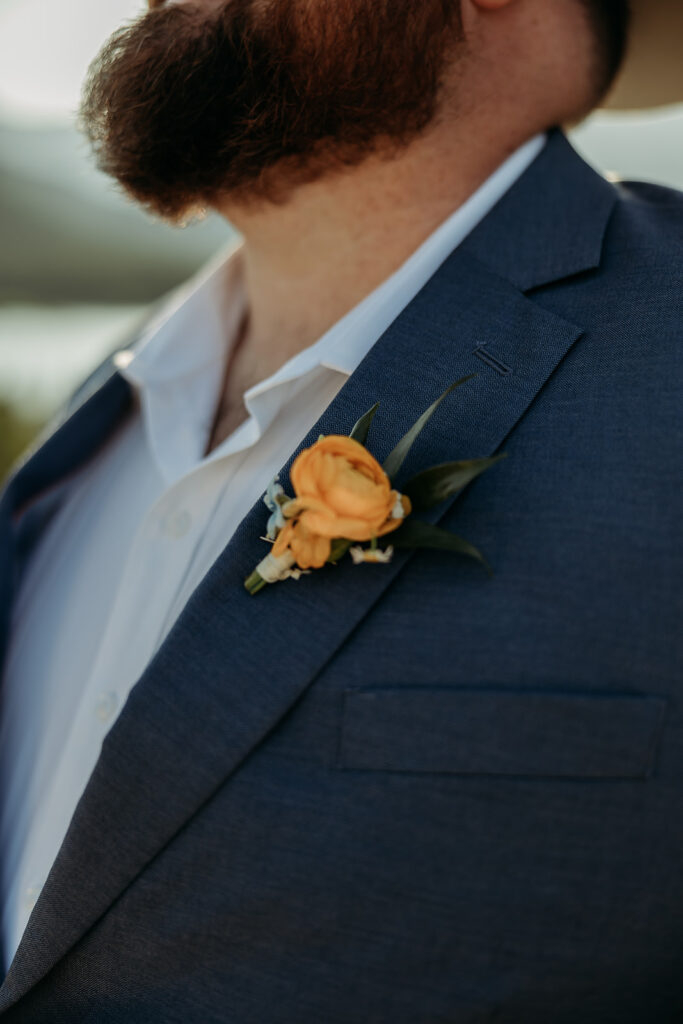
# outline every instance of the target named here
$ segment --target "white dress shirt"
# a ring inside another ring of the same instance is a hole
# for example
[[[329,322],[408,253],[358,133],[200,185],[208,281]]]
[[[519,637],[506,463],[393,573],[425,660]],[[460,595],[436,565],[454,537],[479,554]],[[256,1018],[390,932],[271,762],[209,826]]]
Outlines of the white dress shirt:
[[[177,291],[131,351],[118,354],[117,363],[137,393],[138,409],[94,461],[75,475],[64,503],[44,534],[25,574],[14,608],[12,635],[6,667],[4,713],[0,731],[2,806],[0,813],[2,924],[8,966],[100,753],[101,745],[137,680],[243,517],[381,335],[450,254],[520,176],[542,149],[546,137],[538,136],[521,147],[382,284],[319,339],[243,395],[249,417],[206,458],[206,446],[221,387],[225,362],[245,310],[240,246],[233,249]]]

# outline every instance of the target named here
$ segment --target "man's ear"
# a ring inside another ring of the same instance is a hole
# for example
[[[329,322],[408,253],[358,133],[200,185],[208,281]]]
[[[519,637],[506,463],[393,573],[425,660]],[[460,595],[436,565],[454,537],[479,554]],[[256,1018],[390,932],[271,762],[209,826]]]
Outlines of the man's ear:
[[[504,7],[515,1],[513,0],[469,0],[473,5],[480,8],[493,11]]]

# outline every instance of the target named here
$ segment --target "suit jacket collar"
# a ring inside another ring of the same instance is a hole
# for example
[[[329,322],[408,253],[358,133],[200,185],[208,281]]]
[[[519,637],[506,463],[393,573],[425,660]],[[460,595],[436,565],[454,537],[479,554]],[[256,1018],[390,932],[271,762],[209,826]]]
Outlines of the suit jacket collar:
[[[64,956],[153,858],[229,778],[308,687],[412,556],[402,550],[390,565],[368,569],[345,562],[294,582],[277,583],[253,599],[241,584],[263,555],[266,509],[259,500],[244,519],[132,692],[105,745],[0,994],[0,1011],[16,1002]],[[322,433],[348,433],[355,420],[377,400],[381,403],[371,434],[371,451],[383,459],[400,435],[450,382],[475,370],[479,375],[444,402],[413,450],[406,471],[452,458],[490,455],[498,449],[583,330],[541,307],[521,293],[556,278],[589,270],[598,264],[606,224],[616,198],[613,189],[583,164],[559,132],[553,134],[542,154],[461,248],[457,249],[371,350],[301,445],[307,447]],[[112,403],[101,417],[115,424],[123,409],[113,409],[121,378],[115,376],[81,413],[79,430],[67,426],[50,441],[51,460],[39,453],[12,485],[24,498],[84,455],[70,447],[102,404]],[[280,475],[286,489],[293,454]],[[434,522],[457,497],[431,513]]]
[[[580,159],[560,130],[556,129],[551,132],[545,149],[526,173],[522,175],[493,210],[463,243],[462,249],[524,292],[597,268],[600,262],[605,230],[617,198],[615,188]]]

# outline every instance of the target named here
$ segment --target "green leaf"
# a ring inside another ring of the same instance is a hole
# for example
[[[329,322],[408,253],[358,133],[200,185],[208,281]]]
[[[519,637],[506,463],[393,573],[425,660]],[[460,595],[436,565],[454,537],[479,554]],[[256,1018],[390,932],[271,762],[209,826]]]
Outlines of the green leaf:
[[[379,401],[374,406],[365,413],[356,423],[351,431],[350,438],[363,445],[367,444],[366,443],[370,427],[376,412],[379,407]]]
[[[422,521],[409,518],[395,531],[385,536],[387,542],[397,547],[414,548],[425,548],[450,551],[474,559],[481,563],[491,577],[492,570],[479,550],[463,538],[439,527]]]
[[[492,457],[457,461],[435,465],[411,478],[402,488],[402,492],[410,498],[414,511],[428,508],[439,503],[467,485],[474,479],[501,460],[507,457],[507,453],[501,453]]]
[[[471,374],[451,384],[435,402],[424,412],[391,452],[383,464],[383,469],[392,481],[399,471],[413,444],[429,420],[440,404],[449,393],[462,384],[473,378],[477,374]]]
[[[337,563],[347,552],[354,542],[343,538],[337,538],[331,542],[331,550],[327,562]]]

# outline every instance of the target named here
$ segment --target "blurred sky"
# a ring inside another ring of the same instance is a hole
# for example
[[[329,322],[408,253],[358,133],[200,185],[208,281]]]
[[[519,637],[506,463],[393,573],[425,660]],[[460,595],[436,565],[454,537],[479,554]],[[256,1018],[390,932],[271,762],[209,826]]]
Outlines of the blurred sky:
[[[157,223],[120,196],[114,186],[93,168],[87,148],[73,125],[80,89],[89,62],[113,30],[145,9],[141,0],[0,0],[0,224],[9,243],[0,249],[0,395],[9,395],[19,402],[49,408],[136,322],[144,305],[181,280],[231,237],[229,227],[215,219],[182,231]],[[597,113],[572,133],[574,144],[598,168],[624,178],[637,178],[683,187],[683,105],[649,113],[617,114]]]
[[[84,71],[104,40],[124,21],[137,15],[147,6],[140,0],[0,0],[0,117],[45,124],[68,115],[76,109]]]

